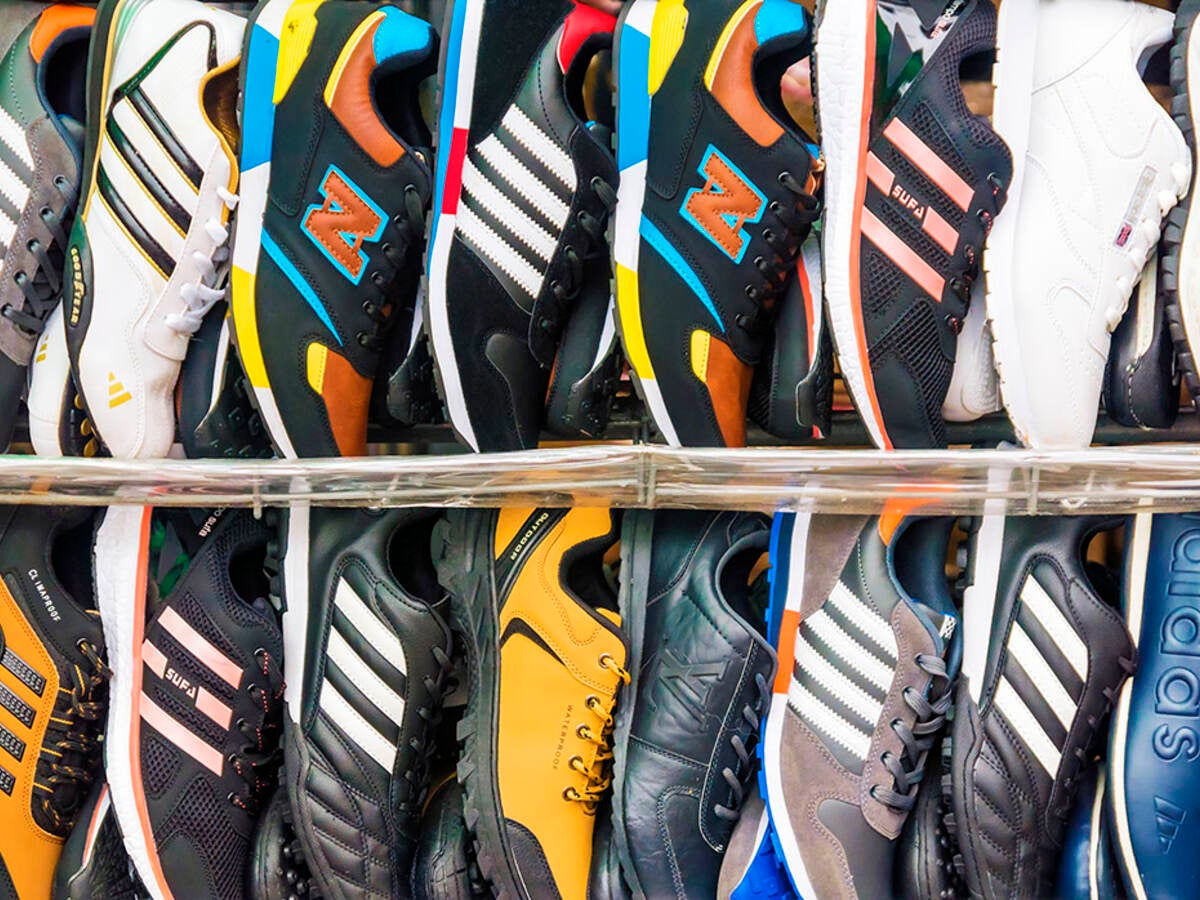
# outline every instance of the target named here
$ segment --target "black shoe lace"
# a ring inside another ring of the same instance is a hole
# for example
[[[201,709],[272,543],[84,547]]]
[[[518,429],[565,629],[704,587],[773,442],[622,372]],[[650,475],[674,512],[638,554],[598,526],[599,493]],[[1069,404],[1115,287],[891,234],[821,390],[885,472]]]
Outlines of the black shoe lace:
[[[279,769],[282,763],[282,751],[280,742],[282,703],[284,684],[281,668],[266,649],[257,648],[253,654],[267,685],[252,682],[245,688],[259,707],[252,722],[240,717],[233,728],[246,740],[239,748],[229,754],[228,762],[247,787],[245,794],[230,791],[227,800],[253,816],[257,815],[276,784]]]
[[[944,658],[918,653],[914,661],[919,668],[942,683],[940,692],[930,700],[912,687],[907,685],[902,692],[903,701],[917,714],[912,728],[901,719],[893,719],[890,726],[905,747],[899,757],[887,750],[882,755],[880,760],[894,779],[895,790],[873,785],[869,792],[873,799],[898,811],[909,812],[916,802],[916,789],[923,777],[925,756],[932,747],[945,721],[952,702],[951,681]]]
[[[368,280],[373,289],[372,295],[363,300],[361,310],[372,321],[369,330],[359,331],[356,336],[359,345],[375,353],[383,352],[390,323],[395,321],[391,315],[393,302],[393,290],[401,272],[408,266],[412,255],[409,250],[424,237],[426,215],[423,201],[416,187],[410,183],[404,190],[404,211],[393,217],[389,224],[393,234],[379,246],[384,258],[384,265],[371,273]]]
[[[747,786],[757,771],[757,762],[753,752],[760,732],[761,717],[769,702],[770,693],[764,676],[759,673],[754,677],[758,695],[753,706],[744,705],[741,713],[747,735],[743,737],[741,733],[735,732],[729,739],[738,758],[736,770],[726,767],[720,773],[730,789],[732,800],[730,807],[718,803],[714,807],[714,812],[719,818],[735,822],[739,817]]]
[[[432,760],[437,751],[437,745],[433,738],[442,719],[442,711],[445,699],[457,687],[453,675],[454,670],[451,658],[441,647],[434,645],[431,651],[438,668],[433,676],[425,675],[423,682],[428,701],[416,711],[425,727],[409,739],[408,745],[412,752],[409,765],[403,775],[403,780],[398,808],[402,814],[418,814],[424,802],[428,783],[428,774]]]
[[[771,250],[770,257],[759,255],[752,261],[756,278],[745,286],[745,294],[754,303],[754,312],[737,315],[736,324],[753,337],[763,336],[773,320],[776,300],[786,288],[803,240],[820,214],[820,204],[816,197],[805,189],[789,171],[782,171],[776,180],[792,194],[792,203],[785,203],[775,199],[768,204],[767,210],[781,227],[778,231],[770,227],[764,228],[762,238]]]
[[[69,688],[59,687],[70,697],[66,708],[56,707],[49,730],[58,731],[57,739],[45,750],[53,759],[48,765],[49,775],[36,783],[44,793],[41,799],[43,811],[57,830],[68,830],[73,824],[74,818],[85,799],[100,765],[102,735],[107,709],[107,683],[111,676],[111,671],[94,646],[88,640],[80,639],[75,645],[86,661],[86,668],[79,665],[71,666]]]
[[[585,283],[584,267],[587,262],[607,254],[606,231],[608,220],[617,203],[617,194],[613,186],[599,176],[593,176],[588,185],[591,192],[599,201],[601,211],[599,217],[584,209],[578,211],[575,218],[581,238],[579,247],[569,244],[564,248],[562,258],[564,264],[558,277],[551,280],[549,285],[554,299],[553,308],[546,310],[537,323],[539,330],[556,335],[561,329],[571,303],[579,294]]]
[[[61,274],[64,270],[66,249],[69,242],[68,225],[74,218],[77,196],[74,186],[67,177],[59,175],[52,181],[61,197],[61,207],[56,210],[44,205],[39,211],[39,216],[51,238],[47,244],[35,237],[25,245],[36,261],[36,268],[32,276],[22,269],[14,274],[14,280],[24,296],[25,302],[19,309],[7,303],[0,308],[0,313],[28,335],[35,336],[41,333],[45,320],[58,301],[62,283]]]

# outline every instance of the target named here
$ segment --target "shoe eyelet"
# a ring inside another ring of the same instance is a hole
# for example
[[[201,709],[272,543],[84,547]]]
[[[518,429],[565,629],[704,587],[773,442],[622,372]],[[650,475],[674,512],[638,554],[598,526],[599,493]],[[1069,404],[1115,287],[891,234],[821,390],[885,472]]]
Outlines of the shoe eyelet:
[[[576,729],[576,734],[579,739],[584,740],[588,740],[587,735],[591,733],[586,724],[579,724]]]

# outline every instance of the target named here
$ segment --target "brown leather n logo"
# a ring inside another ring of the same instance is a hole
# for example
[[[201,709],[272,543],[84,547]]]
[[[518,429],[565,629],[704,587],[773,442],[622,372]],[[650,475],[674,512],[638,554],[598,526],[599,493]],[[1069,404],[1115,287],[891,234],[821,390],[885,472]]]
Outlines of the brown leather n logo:
[[[331,165],[322,182],[320,190],[324,203],[311,205],[306,212],[302,225],[304,233],[318,246],[333,265],[354,284],[359,284],[365,271],[368,258],[362,247],[365,242],[377,242],[382,236],[387,216],[374,202],[336,166]]]
[[[704,187],[691,189],[685,198],[680,214],[714,243],[733,261],[740,264],[751,238],[745,231],[745,224],[760,222],[766,203],[765,197],[733,163],[713,146],[709,145],[698,171],[706,179]]]

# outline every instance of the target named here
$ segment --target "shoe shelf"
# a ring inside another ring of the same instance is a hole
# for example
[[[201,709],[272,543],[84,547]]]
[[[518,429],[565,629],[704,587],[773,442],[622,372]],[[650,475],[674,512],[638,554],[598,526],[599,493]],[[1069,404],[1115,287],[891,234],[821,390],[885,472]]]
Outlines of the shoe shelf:
[[[462,454],[389,456],[334,460],[144,461],[61,459],[9,456],[0,458],[0,503],[43,504],[267,507],[299,501],[339,506],[594,506],[774,510],[856,514],[876,512],[886,499],[903,498],[921,504],[923,513],[952,515],[995,513],[1047,515],[1179,511],[1200,508],[1200,446],[1113,447],[1058,453],[1011,449],[900,451],[752,448],[741,450],[674,449],[655,445],[607,444],[466,457]]]

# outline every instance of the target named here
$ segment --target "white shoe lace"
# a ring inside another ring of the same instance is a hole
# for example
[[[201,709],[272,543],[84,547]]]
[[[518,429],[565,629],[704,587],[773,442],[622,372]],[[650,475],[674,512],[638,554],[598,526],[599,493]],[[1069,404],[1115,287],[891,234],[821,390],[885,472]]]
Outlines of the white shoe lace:
[[[203,226],[214,247],[209,255],[197,250],[192,253],[192,259],[201,272],[200,282],[185,284],[181,289],[181,297],[187,307],[183,312],[169,314],[165,320],[167,326],[182,334],[193,335],[199,330],[205,316],[215,303],[226,297],[227,288],[217,288],[220,266],[229,259],[229,229],[212,218]],[[218,186],[217,192],[225,208],[232,212],[237,206],[239,197]]]

